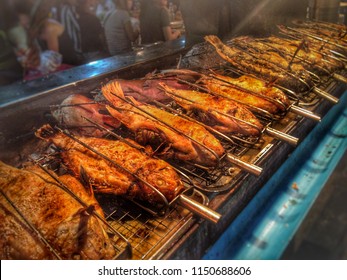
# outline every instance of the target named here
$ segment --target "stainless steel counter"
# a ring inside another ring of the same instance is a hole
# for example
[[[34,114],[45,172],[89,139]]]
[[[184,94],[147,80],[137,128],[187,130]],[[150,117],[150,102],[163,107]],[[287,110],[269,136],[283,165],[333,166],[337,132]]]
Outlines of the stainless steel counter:
[[[116,72],[115,76],[122,75],[126,76],[130,74],[126,71],[128,67],[132,67],[132,72],[134,71],[134,66],[140,68],[143,66],[143,73],[145,73],[145,65],[151,61],[160,59],[164,63],[169,63],[164,60],[167,57],[185,50],[185,38],[183,37],[173,41],[163,43],[159,43],[148,47],[143,47],[138,49],[133,52],[122,55],[115,56],[89,63],[85,65],[78,66],[70,69],[45,76],[45,77],[26,82],[21,81],[7,86],[0,87],[0,108],[10,104],[22,101],[34,96],[45,94],[53,90],[62,89],[60,90],[69,89],[82,83],[85,85],[88,80],[92,80],[95,87],[95,81],[102,81],[106,78],[112,77],[112,72]],[[132,78],[135,74],[131,73]]]

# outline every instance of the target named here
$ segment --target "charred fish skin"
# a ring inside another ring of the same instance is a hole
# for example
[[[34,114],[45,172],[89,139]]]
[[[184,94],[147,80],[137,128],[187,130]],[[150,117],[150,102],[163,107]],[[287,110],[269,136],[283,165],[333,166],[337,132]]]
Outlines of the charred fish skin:
[[[195,45],[183,56],[179,63],[177,67],[180,69],[202,69],[206,70],[227,65],[226,60],[221,57],[218,53],[214,51],[214,47],[211,45],[204,42]]]
[[[47,141],[51,142],[62,150],[61,156],[64,162],[77,178],[81,178],[81,166],[88,177],[96,192],[101,193],[118,195],[135,198],[153,203],[157,203],[162,202],[162,198],[150,187],[146,183],[151,185],[162,193],[168,201],[173,200],[183,189],[183,184],[179,176],[173,168],[163,160],[151,158],[146,154],[122,141],[91,137],[77,137],[78,140],[94,149],[111,160],[111,161],[106,160],[86,147],[77,142],[61,132],[55,131],[48,125],[45,125],[36,132],[36,136]],[[135,174],[144,181],[137,180],[133,174]]]
[[[205,36],[205,40],[214,46],[219,55],[222,57],[237,69],[241,70],[245,73],[255,75],[271,83],[277,84],[285,88],[290,89],[298,93],[304,93],[311,90],[312,85],[305,80],[300,80],[302,79],[294,76],[295,75],[290,75],[288,71],[285,71],[281,68],[273,64],[271,64],[266,60],[261,58],[257,58],[243,51],[238,50],[228,46],[223,43],[218,37],[213,35],[208,35],[210,36]]]
[[[56,182],[47,174],[39,168],[17,169],[0,161],[0,189],[11,201],[25,218],[40,232],[62,259],[111,259],[115,257],[116,253],[107,234],[104,225],[92,215],[86,213],[86,209],[69,194],[58,187]],[[0,220],[1,224],[0,231],[0,259],[55,259],[56,257],[44,244],[9,203],[4,196],[0,194]],[[63,183],[90,207],[103,216],[102,210],[93,195],[89,193],[81,183],[73,177],[68,175],[63,175],[58,179]]]
[[[158,155],[165,158],[172,158],[208,166],[214,166],[218,163],[219,159],[224,153],[224,148],[218,140],[202,126],[196,123],[151,105],[141,103],[133,100],[134,106],[124,101],[124,95],[119,85],[110,83],[104,86],[102,90],[105,97],[116,109],[110,106],[106,106],[110,114],[122,122],[126,127],[137,135],[137,140],[141,139],[143,145],[149,145],[158,143],[158,147],[154,147]]]
[[[259,121],[249,110],[237,103],[219,96],[214,96],[210,94],[189,90],[179,90],[171,88],[165,84],[161,84],[161,86],[169,96],[170,96],[179,104],[188,111],[192,111],[196,110],[207,115],[210,119],[211,126],[222,133],[235,134],[240,134],[246,136],[258,136],[263,127]],[[210,125],[208,119],[206,124]]]

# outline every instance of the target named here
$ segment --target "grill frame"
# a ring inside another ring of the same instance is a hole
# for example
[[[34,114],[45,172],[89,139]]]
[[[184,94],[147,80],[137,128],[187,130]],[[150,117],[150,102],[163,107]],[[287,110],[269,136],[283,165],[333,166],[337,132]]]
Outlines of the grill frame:
[[[277,140],[271,140],[263,149],[254,162],[262,166],[265,171],[260,177],[245,173],[235,182],[233,187],[222,193],[209,193],[209,206],[223,215],[221,221],[216,225],[197,219],[190,214],[179,221],[178,233],[171,236],[160,244],[156,244],[153,248],[154,252],[149,253],[144,258],[159,259],[200,259],[209,245],[214,242],[254,195],[269,178],[274,171],[279,167],[294,148],[287,143]],[[0,125],[0,143],[3,148],[1,156],[7,162],[13,162],[17,164],[23,160],[22,155],[29,151],[18,149],[18,145],[30,142],[33,137],[34,131],[47,121],[47,117],[49,110],[49,105],[58,104],[69,95],[78,91],[90,92],[103,83],[114,78],[131,78],[140,77],[145,73],[162,68],[166,69],[177,62],[183,50],[179,50],[169,55],[156,59],[151,59],[141,63],[132,65],[86,79],[49,90],[39,92],[35,94],[1,106],[0,115],[2,121]],[[317,123],[309,119],[299,118],[294,125],[289,126],[285,132],[303,139]],[[308,107],[322,116],[334,105],[325,100]],[[323,89],[339,97],[345,89],[345,85],[340,84],[335,81],[332,81]],[[18,118],[18,116],[25,116],[25,118]]]

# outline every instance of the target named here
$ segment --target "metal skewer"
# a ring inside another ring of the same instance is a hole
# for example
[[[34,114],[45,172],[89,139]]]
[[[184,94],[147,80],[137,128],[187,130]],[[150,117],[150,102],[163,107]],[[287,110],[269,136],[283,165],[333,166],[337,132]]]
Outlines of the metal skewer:
[[[314,87],[313,90],[314,93],[323,98],[335,104],[337,104],[339,101],[340,100],[336,97],[316,87]]]
[[[315,114],[310,111],[303,108],[299,107],[295,105],[291,105],[288,109],[290,111],[296,114],[313,120],[319,122],[321,121],[321,117]]]
[[[267,126],[265,129],[265,132],[269,135],[274,137],[274,138],[282,140],[288,143],[293,146],[296,146],[298,143],[299,139],[295,137],[282,132],[278,130],[276,130],[272,128]]]

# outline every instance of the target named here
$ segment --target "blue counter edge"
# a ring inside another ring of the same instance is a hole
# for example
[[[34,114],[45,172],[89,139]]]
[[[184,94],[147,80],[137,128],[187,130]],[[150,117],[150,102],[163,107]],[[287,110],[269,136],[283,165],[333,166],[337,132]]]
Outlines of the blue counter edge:
[[[317,124],[307,137],[299,145],[284,163],[261,189],[221,236],[210,248],[202,259],[207,260],[254,260],[279,259],[303,221],[327,181],[342,157],[347,148],[347,90],[342,96],[338,104],[334,105],[324,117],[321,123]]]

